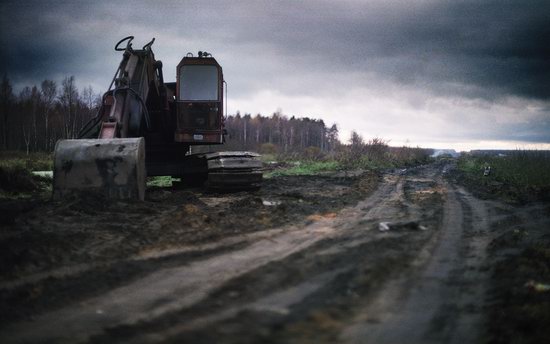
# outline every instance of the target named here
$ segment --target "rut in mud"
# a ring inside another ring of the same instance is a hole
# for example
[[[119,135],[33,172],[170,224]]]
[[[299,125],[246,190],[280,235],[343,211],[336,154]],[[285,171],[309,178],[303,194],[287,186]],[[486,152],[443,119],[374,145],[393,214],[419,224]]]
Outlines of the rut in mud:
[[[450,166],[433,164],[377,176],[368,174],[321,177],[287,177],[268,181],[264,189],[253,195],[212,195],[194,191],[155,190],[145,204],[96,204],[97,208],[86,208],[77,201],[67,205],[52,204],[32,210],[26,219],[18,219],[2,241],[5,246],[24,240],[46,240],[45,253],[35,252],[12,264],[13,268],[0,283],[2,300],[7,304],[0,333],[5,342],[52,340],[56,342],[125,342],[254,343],[261,342],[380,343],[479,342],[485,333],[484,296],[489,285],[486,266],[488,245],[494,237],[494,224],[502,220],[503,204],[480,200],[443,178]],[[33,262],[32,255],[54,257],[51,261]],[[64,232],[76,240],[63,238]]]

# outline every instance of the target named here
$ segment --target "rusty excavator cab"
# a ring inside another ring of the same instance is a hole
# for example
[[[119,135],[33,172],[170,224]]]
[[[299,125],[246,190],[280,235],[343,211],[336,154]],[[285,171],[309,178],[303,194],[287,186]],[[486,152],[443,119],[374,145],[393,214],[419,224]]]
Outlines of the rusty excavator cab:
[[[195,57],[189,52],[176,67],[176,82],[164,83],[162,62],[155,59],[152,49],[153,39],[141,49],[132,49],[133,35],[123,39],[116,44],[115,50],[123,52],[122,60],[102,101],[98,114],[81,129],[78,139],[59,141],[55,147],[53,197],[57,199],[73,194],[99,194],[109,198],[144,199],[146,176],[158,176],[165,175],[182,178],[184,184],[203,184],[212,189],[226,191],[258,188],[262,180],[261,163],[258,153],[248,152],[215,152],[191,154],[191,147],[197,145],[219,145],[225,142],[224,115],[224,83],[222,67],[208,52],[200,52]]]

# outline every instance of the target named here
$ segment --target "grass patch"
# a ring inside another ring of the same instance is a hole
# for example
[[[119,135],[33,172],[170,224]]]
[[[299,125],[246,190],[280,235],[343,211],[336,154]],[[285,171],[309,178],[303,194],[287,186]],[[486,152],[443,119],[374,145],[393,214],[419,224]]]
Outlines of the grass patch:
[[[34,193],[51,191],[51,178],[33,175],[32,171],[41,170],[52,170],[53,166],[53,162],[51,154],[43,153],[34,153],[27,155],[21,152],[7,151],[9,152],[2,151],[0,154],[0,197],[11,198],[26,197]]]
[[[0,165],[0,190],[9,193],[26,192],[30,192],[35,191],[40,187],[34,175],[25,167],[21,165],[16,165],[4,166]]]
[[[550,292],[533,288],[536,284],[547,285],[550,281],[550,248],[549,239],[547,235],[541,242],[528,245],[517,254],[508,254],[506,259],[499,261],[493,273],[492,299],[494,303],[491,305],[489,321],[489,343],[541,343],[546,342],[550,335]],[[503,248],[511,248],[518,249],[517,245],[508,245]]]
[[[532,186],[537,186],[541,187],[550,185],[550,152],[524,151],[519,151],[503,156],[493,156],[489,155],[473,156],[468,156],[459,160],[459,168],[479,179],[490,180],[495,180],[512,184],[523,187]],[[485,166],[491,166],[491,172],[488,178],[482,178]]]
[[[481,155],[467,155],[460,158],[458,162],[458,167],[465,177],[468,184],[475,187],[483,189],[487,193],[496,194],[507,199],[523,201],[530,199],[545,199],[549,197],[550,189],[550,152],[544,151],[516,151],[503,155],[491,155],[487,154]],[[488,165],[491,169],[489,176],[484,176],[483,171]]]
[[[40,171],[53,170],[53,155],[49,153],[36,152],[28,154],[28,155],[23,152],[13,151],[0,151],[0,166],[3,167],[17,166],[19,167],[23,166],[25,168],[30,171]]]
[[[388,156],[388,158],[374,159],[367,156],[361,156],[356,160],[348,163],[349,167],[354,168],[359,168],[371,170],[375,170],[391,168],[401,165],[396,161],[392,159]]]
[[[294,166],[270,172],[265,175],[266,178],[277,176],[287,176],[310,175],[316,175],[320,173],[340,170],[341,166],[340,163],[336,161],[306,161],[302,162],[298,161],[291,164]]]
[[[281,176],[310,175],[316,175],[322,173],[343,170],[364,170],[377,171],[392,168],[398,168],[414,166],[426,163],[431,162],[430,156],[431,150],[418,148],[400,147],[390,147],[384,144],[371,145],[367,144],[355,150],[349,148],[312,158],[305,158],[293,153],[281,154],[277,156],[271,155],[262,158],[263,162],[271,165],[267,168],[275,168],[275,170],[264,174],[266,178]],[[278,162],[273,165],[273,161]]]
[[[260,160],[264,163],[268,163],[270,162],[279,160],[275,154],[261,154],[260,156]]]
[[[179,178],[173,178],[170,176],[156,176],[152,177],[148,177],[147,180],[147,187],[155,187],[164,188],[171,187],[173,181],[179,181]]]

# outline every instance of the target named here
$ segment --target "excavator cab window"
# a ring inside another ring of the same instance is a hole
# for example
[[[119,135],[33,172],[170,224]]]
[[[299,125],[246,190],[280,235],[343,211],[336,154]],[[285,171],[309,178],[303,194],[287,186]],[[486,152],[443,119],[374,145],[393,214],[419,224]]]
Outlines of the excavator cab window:
[[[185,101],[217,101],[219,98],[218,91],[219,87],[218,74],[218,68],[213,65],[183,65],[181,68],[179,75],[180,75],[179,99]]]
[[[200,57],[185,56],[177,67],[176,107],[177,129],[175,135],[175,141],[193,144],[216,144],[223,143],[223,130],[222,126],[223,110],[223,90],[222,86],[223,78],[222,69],[213,57],[199,56]]]

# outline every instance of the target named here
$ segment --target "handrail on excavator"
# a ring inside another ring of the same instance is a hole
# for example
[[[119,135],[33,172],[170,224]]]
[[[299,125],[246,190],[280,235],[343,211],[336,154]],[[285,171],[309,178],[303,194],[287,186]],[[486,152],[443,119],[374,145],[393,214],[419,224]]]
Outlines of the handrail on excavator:
[[[134,36],[127,36],[118,42],[115,46],[115,50],[118,51],[124,51],[130,49],[131,49],[131,43],[134,38]],[[127,44],[126,42],[126,46],[124,49],[119,47],[119,45],[128,40]],[[154,42],[154,39],[153,40]],[[152,45],[152,42],[151,43]]]
[[[142,49],[145,50],[146,48],[150,48],[154,42],[155,40],[155,38],[151,38],[153,39],[148,43],[144,45]]]

